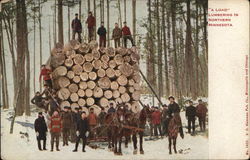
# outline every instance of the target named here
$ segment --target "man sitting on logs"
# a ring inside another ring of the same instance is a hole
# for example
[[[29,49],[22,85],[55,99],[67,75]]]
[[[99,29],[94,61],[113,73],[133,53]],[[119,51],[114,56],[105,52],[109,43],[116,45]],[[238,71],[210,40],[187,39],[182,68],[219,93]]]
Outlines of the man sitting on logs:
[[[129,38],[130,42],[131,40],[132,46],[136,46],[134,45],[134,41],[131,34],[130,29],[127,25],[127,23],[125,22],[123,22],[124,26],[122,29],[123,40],[124,42],[124,47],[127,48],[127,41]]]
[[[71,21],[73,22],[71,23],[72,31],[72,38],[74,41],[75,37],[76,32],[77,33],[79,42],[81,43],[81,40],[82,26],[81,22],[78,18],[78,13],[75,14],[75,19]]]
[[[106,32],[107,34],[106,29],[104,26],[104,22],[101,22],[101,27],[99,27],[97,33],[99,36],[99,47],[101,48],[102,47],[106,47]]]
[[[48,103],[44,97],[42,97],[42,93],[41,95],[39,91],[37,92],[36,92],[35,96],[32,98],[31,103],[36,105],[38,107],[42,109],[45,109],[46,110]]]
[[[52,81],[50,75],[52,71],[50,69],[46,68],[47,67],[43,64],[41,67],[41,70],[39,79],[40,83],[41,81],[42,76],[45,83],[46,84],[51,88],[52,88]]]
[[[113,29],[112,38],[114,39],[115,47],[115,48],[120,47],[120,39],[122,36],[122,31],[119,27],[118,23],[115,23],[115,28]]]

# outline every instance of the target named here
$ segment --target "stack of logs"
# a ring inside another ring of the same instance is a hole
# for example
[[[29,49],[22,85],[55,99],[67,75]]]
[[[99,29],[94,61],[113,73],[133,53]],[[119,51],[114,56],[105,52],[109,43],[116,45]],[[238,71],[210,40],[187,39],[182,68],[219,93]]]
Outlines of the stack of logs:
[[[128,49],[121,47],[115,49],[111,47],[103,48],[98,49],[98,44],[94,41],[87,43],[80,43],[72,39],[69,43],[64,46],[58,43],[51,52],[51,60],[50,64],[52,69],[53,88],[56,90],[58,97],[62,100],[61,107],[70,106],[73,108],[80,106],[87,112],[89,107],[93,107],[96,113],[100,113],[100,108],[103,107],[107,110],[110,102],[115,104],[124,102],[135,112],[139,109],[140,89],[139,59],[140,57],[135,47]]]

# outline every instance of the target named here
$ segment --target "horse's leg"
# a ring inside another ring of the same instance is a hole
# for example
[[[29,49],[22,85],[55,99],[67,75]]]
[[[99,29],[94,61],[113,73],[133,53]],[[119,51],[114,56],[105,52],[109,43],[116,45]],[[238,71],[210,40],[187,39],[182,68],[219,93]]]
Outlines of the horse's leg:
[[[112,139],[110,130],[108,130],[108,148],[111,149],[111,141]]]
[[[114,154],[117,154],[117,136],[114,136],[113,140],[114,150]]]
[[[173,142],[174,152],[177,153],[176,147],[176,143],[177,137],[173,139]]]
[[[169,154],[172,154],[171,149],[171,139],[172,138],[168,137],[169,145]]]
[[[133,154],[137,154],[137,138],[135,132],[132,136],[133,143],[134,149]]]
[[[121,145],[122,143],[122,136],[120,136],[119,139],[119,147],[118,151],[119,155],[122,155]]]
[[[140,144],[140,154],[144,154],[143,145],[143,132],[139,132]]]
[[[128,147],[129,136],[125,136],[125,148],[129,148]]]

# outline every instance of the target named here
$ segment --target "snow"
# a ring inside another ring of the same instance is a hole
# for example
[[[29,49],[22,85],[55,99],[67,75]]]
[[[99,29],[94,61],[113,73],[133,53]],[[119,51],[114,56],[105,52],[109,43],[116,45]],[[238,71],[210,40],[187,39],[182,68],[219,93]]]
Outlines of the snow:
[[[59,147],[61,151],[50,152],[50,136],[48,133],[47,142],[47,151],[38,151],[37,144],[35,132],[33,128],[33,124],[38,114],[33,112],[30,117],[23,116],[19,117],[16,117],[13,134],[9,134],[10,121],[9,117],[11,117],[12,110],[1,110],[1,133],[2,159],[15,160],[40,160],[51,159],[56,160],[58,159],[63,160],[70,159],[74,160],[79,159],[208,159],[208,140],[207,136],[203,135],[190,136],[189,134],[185,134],[184,140],[178,136],[177,141],[177,151],[183,150],[182,155],[181,153],[169,155],[168,150],[168,142],[167,138],[160,139],[155,141],[144,141],[144,148],[145,154],[143,155],[138,154],[133,156],[133,146],[130,142],[128,148],[124,148],[124,142],[122,145],[123,156],[116,156],[105,147],[105,149],[93,149],[87,146],[85,153],[81,152],[81,143],[79,146],[79,152],[71,152],[74,148],[74,144],[69,142],[69,146],[62,146],[62,142],[60,141]],[[182,112],[181,114],[185,133],[187,131],[186,127],[186,121],[184,118],[184,113]],[[25,137],[21,139],[21,134],[18,132],[27,132],[29,135],[29,140]]]

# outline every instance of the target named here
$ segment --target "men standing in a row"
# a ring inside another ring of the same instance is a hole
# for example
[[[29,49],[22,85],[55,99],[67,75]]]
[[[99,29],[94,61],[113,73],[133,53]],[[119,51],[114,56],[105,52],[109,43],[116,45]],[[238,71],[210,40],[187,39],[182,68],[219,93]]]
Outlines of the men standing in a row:
[[[64,112],[63,112],[61,117],[62,119],[62,124],[63,140],[63,146],[67,145],[68,147],[68,142],[70,134],[70,131],[72,123],[73,120],[70,111],[69,113],[69,108],[71,107],[65,106],[64,108]]]
[[[76,133],[77,137],[75,148],[73,151],[73,152],[77,152],[79,143],[81,138],[82,140],[82,152],[85,152],[85,147],[87,140],[87,139],[89,132],[89,128],[88,121],[86,115],[86,113],[84,112],[81,113],[81,118],[77,123],[77,127],[76,131],[77,129]]]
[[[120,47],[120,39],[122,36],[122,31],[119,27],[118,23],[115,23],[115,28],[113,29],[112,36],[113,40],[114,38],[115,48]]]
[[[49,129],[50,127],[51,137],[51,152],[53,152],[54,146],[54,141],[56,141],[56,150],[59,151],[60,151],[59,148],[59,139],[61,132],[62,126],[61,117],[59,115],[58,111],[54,111],[54,112],[50,120]]]
[[[93,17],[92,12],[89,12],[88,17],[86,23],[88,27],[88,40],[89,42],[94,39],[94,29],[96,25],[96,20],[94,16]]]
[[[188,133],[191,133],[191,129],[192,127],[192,132],[194,135],[195,129],[195,123],[196,109],[193,105],[193,103],[190,99],[189,101],[189,105],[186,109],[186,117],[188,121]]]
[[[134,43],[130,30],[130,28],[128,27],[126,22],[123,22],[124,25],[122,29],[123,40],[124,42],[124,47],[127,48],[127,40],[129,39],[131,42],[132,46],[135,46]]]
[[[101,22],[101,27],[99,27],[97,33],[99,36],[99,47],[101,48],[102,47],[106,47],[106,32],[107,34],[106,29],[104,26],[104,22]]]
[[[34,126],[36,134],[38,144],[38,148],[40,151],[44,150],[48,150],[46,148],[46,137],[47,133],[48,129],[47,131],[47,127],[43,114],[42,116],[42,112],[40,112],[38,113],[38,117],[35,121]],[[41,147],[41,140],[43,140],[43,150]]]
[[[207,108],[203,103],[201,99],[197,101],[199,102],[197,103],[199,103],[197,107],[196,108],[196,115],[198,116],[200,128],[201,131],[205,131],[206,127],[206,113],[208,112]]]
[[[81,40],[82,26],[81,22],[78,18],[78,13],[75,14],[75,19],[71,21],[73,22],[71,24],[73,34],[72,32],[72,39],[75,39],[75,35],[77,32],[78,36],[78,39],[81,44]]]

